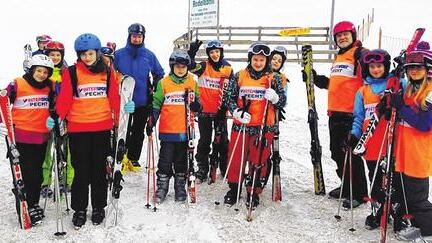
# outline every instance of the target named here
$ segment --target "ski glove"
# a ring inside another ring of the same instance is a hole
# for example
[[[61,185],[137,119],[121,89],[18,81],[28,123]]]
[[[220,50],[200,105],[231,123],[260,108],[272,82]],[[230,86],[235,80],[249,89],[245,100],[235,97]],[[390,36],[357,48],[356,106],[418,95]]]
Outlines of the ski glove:
[[[248,112],[244,111],[243,110],[243,109],[238,108],[233,111],[233,117],[241,123],[243,124],[247,124],[249,123],[251,119],[251,115]]]
[[[0,123],[0,136],[7,136],[8,132],[6,125],[4,123]]]
[[[131,101],[127,102],[124,106],[124,111],[127,113],[134,113],[135,109],[135,105],[134,101]]]
[[[193,112],[200,112],[202,111],[202,107],[200,103],[196,101],[192,101],[194,102],[190,103],[190,110]]]
[[[192,60],[193,59],[194,59],[196,55],[196,54],[198,51],[203,42],[197,39],[196,40],[196,41],[190,44],[189,51],[188,49],[188,54]]]
[[[390,118],[391,110],[387,105],[387,97],[385,94],[381,99],[381,100],[377,105],[375,108],[378,114],[378,118],[380,118],[384,115],[386,120],[389,120]]]
[[[48,130],[52,130],[55,125],[55,120],[50,116],[49,116],[46,121],[46,126]],[[60,118],[58,118],[58,124],[62,123],[61,122]]]
[[[312,69],[312,74],[314,81],[315,86],[322,89],[327,89],[329,84],[329,80],[326,76],[322,75],[318,75],[314,69]],[[306,82],[307,77],[305,72],[306,71],[302,70],[302,74],[303,82]]]
[[[401,90],[400,91],[393,93],[390,94],[390,103],[391,107],[398,109],[402,108],[402,107],[405,103],[404,104],[403,94]]]
[[[146,134],[147,136],[151,136],[153,132],[154,122],[153,123],[154,119],[152,116],[150,116],[147,121],[146,126]]]
[[[349,134],[347,138],[343,143],[343,151],[347,152],[348,151],[354,149],[357,144],[358,144],[359,140],[359,138],[358,138],[352,134]]]
[[[279,100],[279,96],[274,89],[270,88],[269,88],[265,90],[264,98],[271,102],[272,104],[276,104]]]
[[[307,78],[306,72],[303,70],[301,70],[302,74],[302,78],[303,82],[306,82]],[[312,76],[315,77],[317,76],[317,74],[315,70],[313,68],[312,71]]]

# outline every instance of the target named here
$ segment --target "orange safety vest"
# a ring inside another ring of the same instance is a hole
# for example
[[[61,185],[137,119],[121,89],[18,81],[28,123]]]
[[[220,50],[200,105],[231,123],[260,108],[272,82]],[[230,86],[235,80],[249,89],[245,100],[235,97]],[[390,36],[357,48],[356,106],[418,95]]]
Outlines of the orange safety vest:
[[[46,87],[42,89],[38,89],[31,86],[25,79],[21,78],[17,78],[15,81],[17,85],[16,96],[12,109],[12,114],[14,125],[19,129],[27,131],[43,133],[47,133],[49,132],[46,126],[46,121],[49,115],[49,97],[50,89]]]
[[[265,97],[264,99],[265,90],[270,87],[273,80],[271,75],[263,75],[259,80],[255,80],[251,78],[249,72],[245,70],[241,70],[239,73],[238,83],[239,89],[239,93],[237,101],[237,106],[241,108],[243,105],[242,96],[245,96],[247,100],[251,102],[248,112],[251,114],[251,120],[248,126],[258,126],[262,124],[263,120],[264,110],[267,103]],[[268,107],[267,121],[267,125],[275,125],[275,113],[274,106],[270,103]],[[233,123],[240,124],[237,120],[234,119]]]
[[[68,121],[76,123],[93,123],[100,122],[112,119],[112,114],[110,104],[107,95],[107,76],[106,72],[96,73],[91,72],[78,63],[76,66],[77,80],[77,85],[78,97],[73,96],[73,100],[67,117]]]
[[[386,154],[386,142],[383,143],[385,132],[386,126],[387,124],[384,119],[381,119],[378,124],[372,136],[368,141],[366,145],[366,153],[364,156],[365,160],[378,160],[378,158],[382,143],[383,144],[381,154],[381,156]],[[377,94],[374,94],[372,90],[370,85],[365,85],[360,87],[359,91],[363,97],[363,101],[365,112],[365,118],[363,124],[363,131],[365,131],[373,114],[375,111],[376,105],[381,101],[381,96]]]
[[[396,161],[395,170],[403,173],[409,176],[419,178],[424,178],[432,176],[432,130],[426,132],[420,131],[410,125],[402,119],[401,119],[396,129],[396,148],[395,153]],[[414,105],[412,99],[405,98],[405,104],[410,105]],[[432,86],[430,82],[427,88],[427,93],[432,92]]]
[[[164,99],[163,104],[161,110],[159,124],[159,129],[160,133],[169,133],[173,134],[184,133],[186,132],[185,103],[184,98],[185,94],[185,90],[190,90],[195,92],[196,87],[196,83],[194,79],[192,74],[188,74],[188,75],[184,83],[176,83],[168,76],[164,77],[160,82],[161,82],[162,91],[164,95]]]
[[[362,86],[363,82],[361,74],[361,68],[358,64],[355,58],[354,54],[358,47],[354,47],[342,54],[338,54],[332,66],[331,71],[328,89],[328,111],[333,111],[353,113],[355,95],[358,89]],[[358,72],[354,73],[356,65],[357,67],[356,71]]]
[[[230,66],[224,66],[218,71],[214,70],[212,66],[208,60],[204,63],[206,63],[206,67],[203,74],[199,77],[198,82],[200,97],[200,101],[203,108],[202,112],[207,113],[216,114],[219,109],[222,102],[222,98],[223,92],[224,87],[228,82],[232,69]]]

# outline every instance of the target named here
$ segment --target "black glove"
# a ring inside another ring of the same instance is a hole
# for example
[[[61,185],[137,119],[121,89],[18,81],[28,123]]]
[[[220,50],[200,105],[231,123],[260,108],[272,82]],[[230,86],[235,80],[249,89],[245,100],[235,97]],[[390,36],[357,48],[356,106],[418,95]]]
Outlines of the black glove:
[[[405,104],[404,102],[402,90],[400,90],[398,91],[390,94],[390,106],[394,108],[399,109]]]
[[[190,44],[189,51],[188,49],[188,54],[192,60],[193,59],[194,59],[196,54],[198,51],[203,42],[197,39],[196,40],[196,41]]]
[[[359,140],[360,139],[351,134],[349,134],[347,138],[343,143],[343,151],[346,152],[351,150],[358,144]]]
[[[220,121],[222,121],[226,119],[226,109],[224,108],[222,108],[218,110],[215,116],[215,120]]]
[[[146,125],[146,134],[147,136],[151,136],[153,132],[154,123],[154,119],[152,115],[148,118]]]
[[[202,107],[200,103],[196,101],[194,101],[188,106],[190,106],[190,110],[194,112],[200,112],[202,111]]]
[[[303,70],[301,70],[302,74],[302,78],[303,82],[306,82],[307,78],[306,72]],[[312,68],[312,73],[313,77],[316,77],[317,75],[316,71],[313,69]]]

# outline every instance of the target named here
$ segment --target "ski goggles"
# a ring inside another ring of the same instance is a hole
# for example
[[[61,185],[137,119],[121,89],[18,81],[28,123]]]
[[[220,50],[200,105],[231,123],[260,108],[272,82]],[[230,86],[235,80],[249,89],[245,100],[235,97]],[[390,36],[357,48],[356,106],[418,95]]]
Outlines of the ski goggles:
[[[59,51],[64,50],[64,45],[61,43],[57,41],[52,41],[48,42],[46,46],[46,50],[54,50]]]
[[[374,63],[383,63],[385,59],[385,58],[384,54],[380,53],[367,53],[362,59],[363,63],[367,64]]]
[[[287,49],[282,46],[276,46],[273,51],[275,52],[282,53],[286,58],[287,54]]]
[[[223,42],[219,40],[212,40],[208,42],[206,46],[206,49],[213,48],[223,48]]]
[[[248,52],[253,54],[256,55],[261,54],[265,56],[270,56],[271,52],[269,47],[267,45],[263,44],[254,44],[249,48]]]
[[[420,53],[409,53],[411,54],[407,54],[405,62],[404,67],[417,66],[426,66],[425,63],[424,56]]]
[[[114,55],[114,50],[112,48],[108,47],[102,47],[100,50],[102,54],[102,55],[110,57],[114,58],[112,57],[114,57],[113,53]]]

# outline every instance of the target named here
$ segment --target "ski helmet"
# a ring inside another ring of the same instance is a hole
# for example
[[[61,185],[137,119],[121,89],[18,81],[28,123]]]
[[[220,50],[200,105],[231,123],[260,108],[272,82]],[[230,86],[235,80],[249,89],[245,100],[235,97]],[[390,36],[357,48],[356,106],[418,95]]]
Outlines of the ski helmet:
[[[428,42],[424,41],[421,41],[417,44],[416,49],[417,50],[429,51],[430,50],[430,46]]]
[[[94,50],[98,51],[101,47],[101,43],[99,39],[96,35],[89,33],[84,33],[77,37],[76,41],[75,39],[74,47],[76,52],[81,52],[93,49]]]
[[[263,43],[259,42],[255,42],[249,47],[248,52],[248,61],[250,64],[253,55],[263,55],[265,56],[267,60],[267,65],[269,62],[269,57],[271,53],[269,46]]]
[[[346,31],[350,31],[352,34],[353,41],[356,41],[356,35],[357,33],[355,25],[352,22],[348,21],[341,21],[335,25],[333,29],[333,35],[335,43],[336,41],[336,35],[339,33]]]
[[[39,42],[47,42],[52,40],[52,38],[48,35],[41,35],[36,37],[36,41],[39,45]]]
[[[365,78],[370,75],[369,68],[369,64],[372,63],[380,63],[384,65],[384,73],[383,78],[387,77],[389,73],[390,69],[391,61],[391,57],[388,52],[382,49],[377,49],[369,51],[367,53],[363,55],[361,61],[363,78]]]
[[[47,56],[43,54],[37,54],[33,56],[32,56],[30,64],[30,72],[32,73],[35,67],[36,68],[38,66],[46,67],[48,70],[48,76],[50,77],[52,74],[54,66],[54,64],[51,59]]]
[[[171,68],[176,64],[182,64],[188,66],[190,65],[191,61],[191,60],[188,54],[185,50],[178,49],[178,50],[173,51],[169,59],[169,64]]]
[[[282,58],[282,63],[280,68],[279,69],[275,71],[280,71],[280,69],[282,69],[283,66],[287,58],[287,49],[285,47],[281,46],[276,46],[271,53],[271,57],[272,59],[275,54],[279,54]]]
[[[223,51],[223,42],[219,40],[211,40],[206,44],[205,51],[206,49],[206,54],[209,55],[210,51],[216,49],[220,49],[218,50]]]
[[[406,59],[405,61],[404,68],[407,68],[411,66],[423,66],[427,69],[428,69],[432,68],[432,60],[428,58],[426,58],[424,54],[420,52],[419,52],[414,51],[406,55]]]
[[[64,53],[64,46],[61,42],[55,41],[51,41],[49,42],[48,42],[45,48],[45,51],[58,51],[62,52],[63,51]]]
[[[141,35],[145,36],[145,32],[146,32],[145,28],[142,24],[138,23],[135,23],[133,24],[128,27],[128,31],[129,35],[132,34],[143,34]]]

